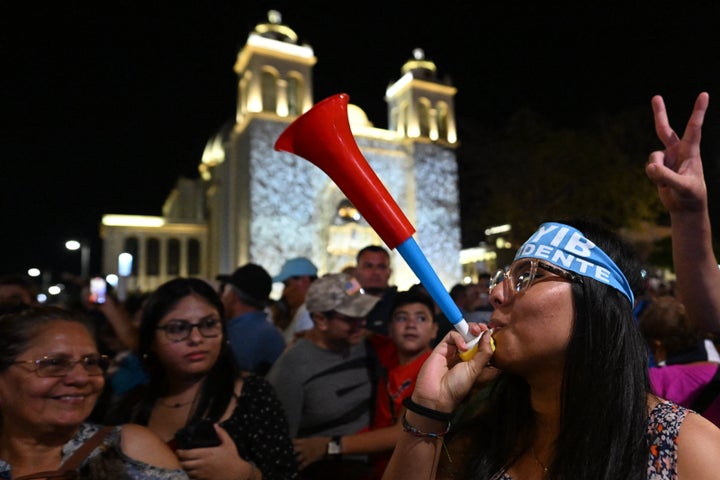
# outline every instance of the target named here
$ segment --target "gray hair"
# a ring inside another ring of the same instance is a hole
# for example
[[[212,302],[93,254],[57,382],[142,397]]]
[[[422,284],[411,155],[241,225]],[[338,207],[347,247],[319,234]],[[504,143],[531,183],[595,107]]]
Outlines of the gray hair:
[[[80,323],[85,326],[94,339],[93,329],[87,318],[80,313],[53,306],[37,306],[33,307],[22,308],[0,315],[0,372],[7,370],[19,356],[26,351],[32,341],[43,328],[56,321],[68,321]]]

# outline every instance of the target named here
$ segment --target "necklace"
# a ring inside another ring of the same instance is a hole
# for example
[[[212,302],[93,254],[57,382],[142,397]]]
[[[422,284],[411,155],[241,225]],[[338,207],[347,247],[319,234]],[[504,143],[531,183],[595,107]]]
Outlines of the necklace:
[[[543,472],[543,477],[546,477],[549,469],[547,465],[546,465],[542,462],[540,460],[536,453],[533,445],[532,447],[531,445],[531,452],[533,457],[536,462],[541,468]]]
[[[186,402],[168,403],[164,401],[161,399],[159,399],[159,403],[164,406],[170,408],[180,408],[184,406],[186,406],[194,402],[194,399]]]

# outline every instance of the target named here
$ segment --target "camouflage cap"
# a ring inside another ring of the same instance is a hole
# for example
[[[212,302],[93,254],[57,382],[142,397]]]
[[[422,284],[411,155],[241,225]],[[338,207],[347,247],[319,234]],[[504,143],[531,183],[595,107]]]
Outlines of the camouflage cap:
[[[308,290],[306,297],[306,307],[308,311],[318,313],[332,311],[351,317],[365,317],[380,299],[377,297],[364,294],[356,279],[346,274],[327,274],[313,282]]]

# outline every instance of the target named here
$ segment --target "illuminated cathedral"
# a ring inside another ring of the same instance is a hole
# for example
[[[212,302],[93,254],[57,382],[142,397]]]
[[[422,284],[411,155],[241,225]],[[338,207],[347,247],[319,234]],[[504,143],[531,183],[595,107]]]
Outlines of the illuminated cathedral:
[[[247,262],[259,263],[274,275],[286,259],[298,256],[310,257],[322,273],[336,272],[355,263],[355,252],[369,244],[385,245],[334,183],[321,169],[303,158],[273,149],[277,137],[294,119],[314,106],[312,70],[317,60],[310,45],[299,43],[297,34],[282,22],[278,12],[270,11],[267,22],[256,25],[239,52],[234,67],[237,78],[237,102],[235,118],[209,139],[199,165],[199,179],[180,178],[163,205],[163,216],[104,215],[101,228],[104,273],[118,273],[118,255],[124,251],[133,255],[132,271],[126,280],[130,289],[149,290],[176,276],[196,276],[211,279],[220,273],[227,273]],[[455,89],[447,80],[439,80],[435,66],[418,48],[400,70],[401,76],[387,87],[388,129],[376,129],[359,106],[347,106],[352,134],[361,152],[417,231],[413,236],[447,288],[461,280],[457,143],[454,106]],[[405,289],[418,281],[400,255],[392,251],[393,283]]]

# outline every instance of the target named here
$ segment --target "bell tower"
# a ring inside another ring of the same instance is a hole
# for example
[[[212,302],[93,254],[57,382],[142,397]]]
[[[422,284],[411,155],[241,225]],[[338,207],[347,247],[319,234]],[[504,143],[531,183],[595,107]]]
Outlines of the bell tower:
[[[249,114],[267,114],[283,117],[292,117],[302,114],[313,106],[312,69],[317,60],[311,47],[307,45],[298,45],[298,36],[290,27],[283,25],[280,13],[272,9],[268,14],[268,22],[258,24],[248,37],[246,44],[238,54],[234,69],[238,77],[238,90],[236,116],[237,128],[243,129]]]
[[[285,259],[297,256],[309,257],[321,272],[335,272],[355,262],[355,252],[365,245],[382,243],[377,235],[331,179],[320,168],[293,154],[273,149],[277,138],[295,118],[313,107],[312,71],[317,60],[311,47],[300,43],[294,30],[282,23],[279,12],[270,11],[267,22],[256,24],[238,53],[233,68],[237,81],[236,112],[208,141],[199,166],[200,179],[180,182],[163,207],[163,217],[141,218],[148,226],[140,228],[136,217],[122,225],[104,225],[105,268],[115,269],[119,252],[128,250],[127,244],[137,246],[139,271],[131,285],[148,290],[177,275],[196,275],[211,279],[249,261],[262,265],[270,272],[279,271]],[[416,229],[415,237],[440,278],[449,287],[461,278],[459,205],[453,97],[457,89],[437,78],[435,65],[418,49],[413,59],[404,63],[402,77],[387,88],[391,130],[375,128],[359,106],[347,106],[352,134],[368,163],[391,193]],[[393,283],[404,290],[418,281],[407,265],[393,250]]]
[[[457,141],[454,106],[454,96],[457,90],[449,82],[438,79],[436,64],[426,59],[422,49],[416,48],[413,52],[413,57],[404,64],[401,70],[402,77],[387,88],[385,100],[388,104],[388,129],[403,137],[441,143],[456,147]]]

